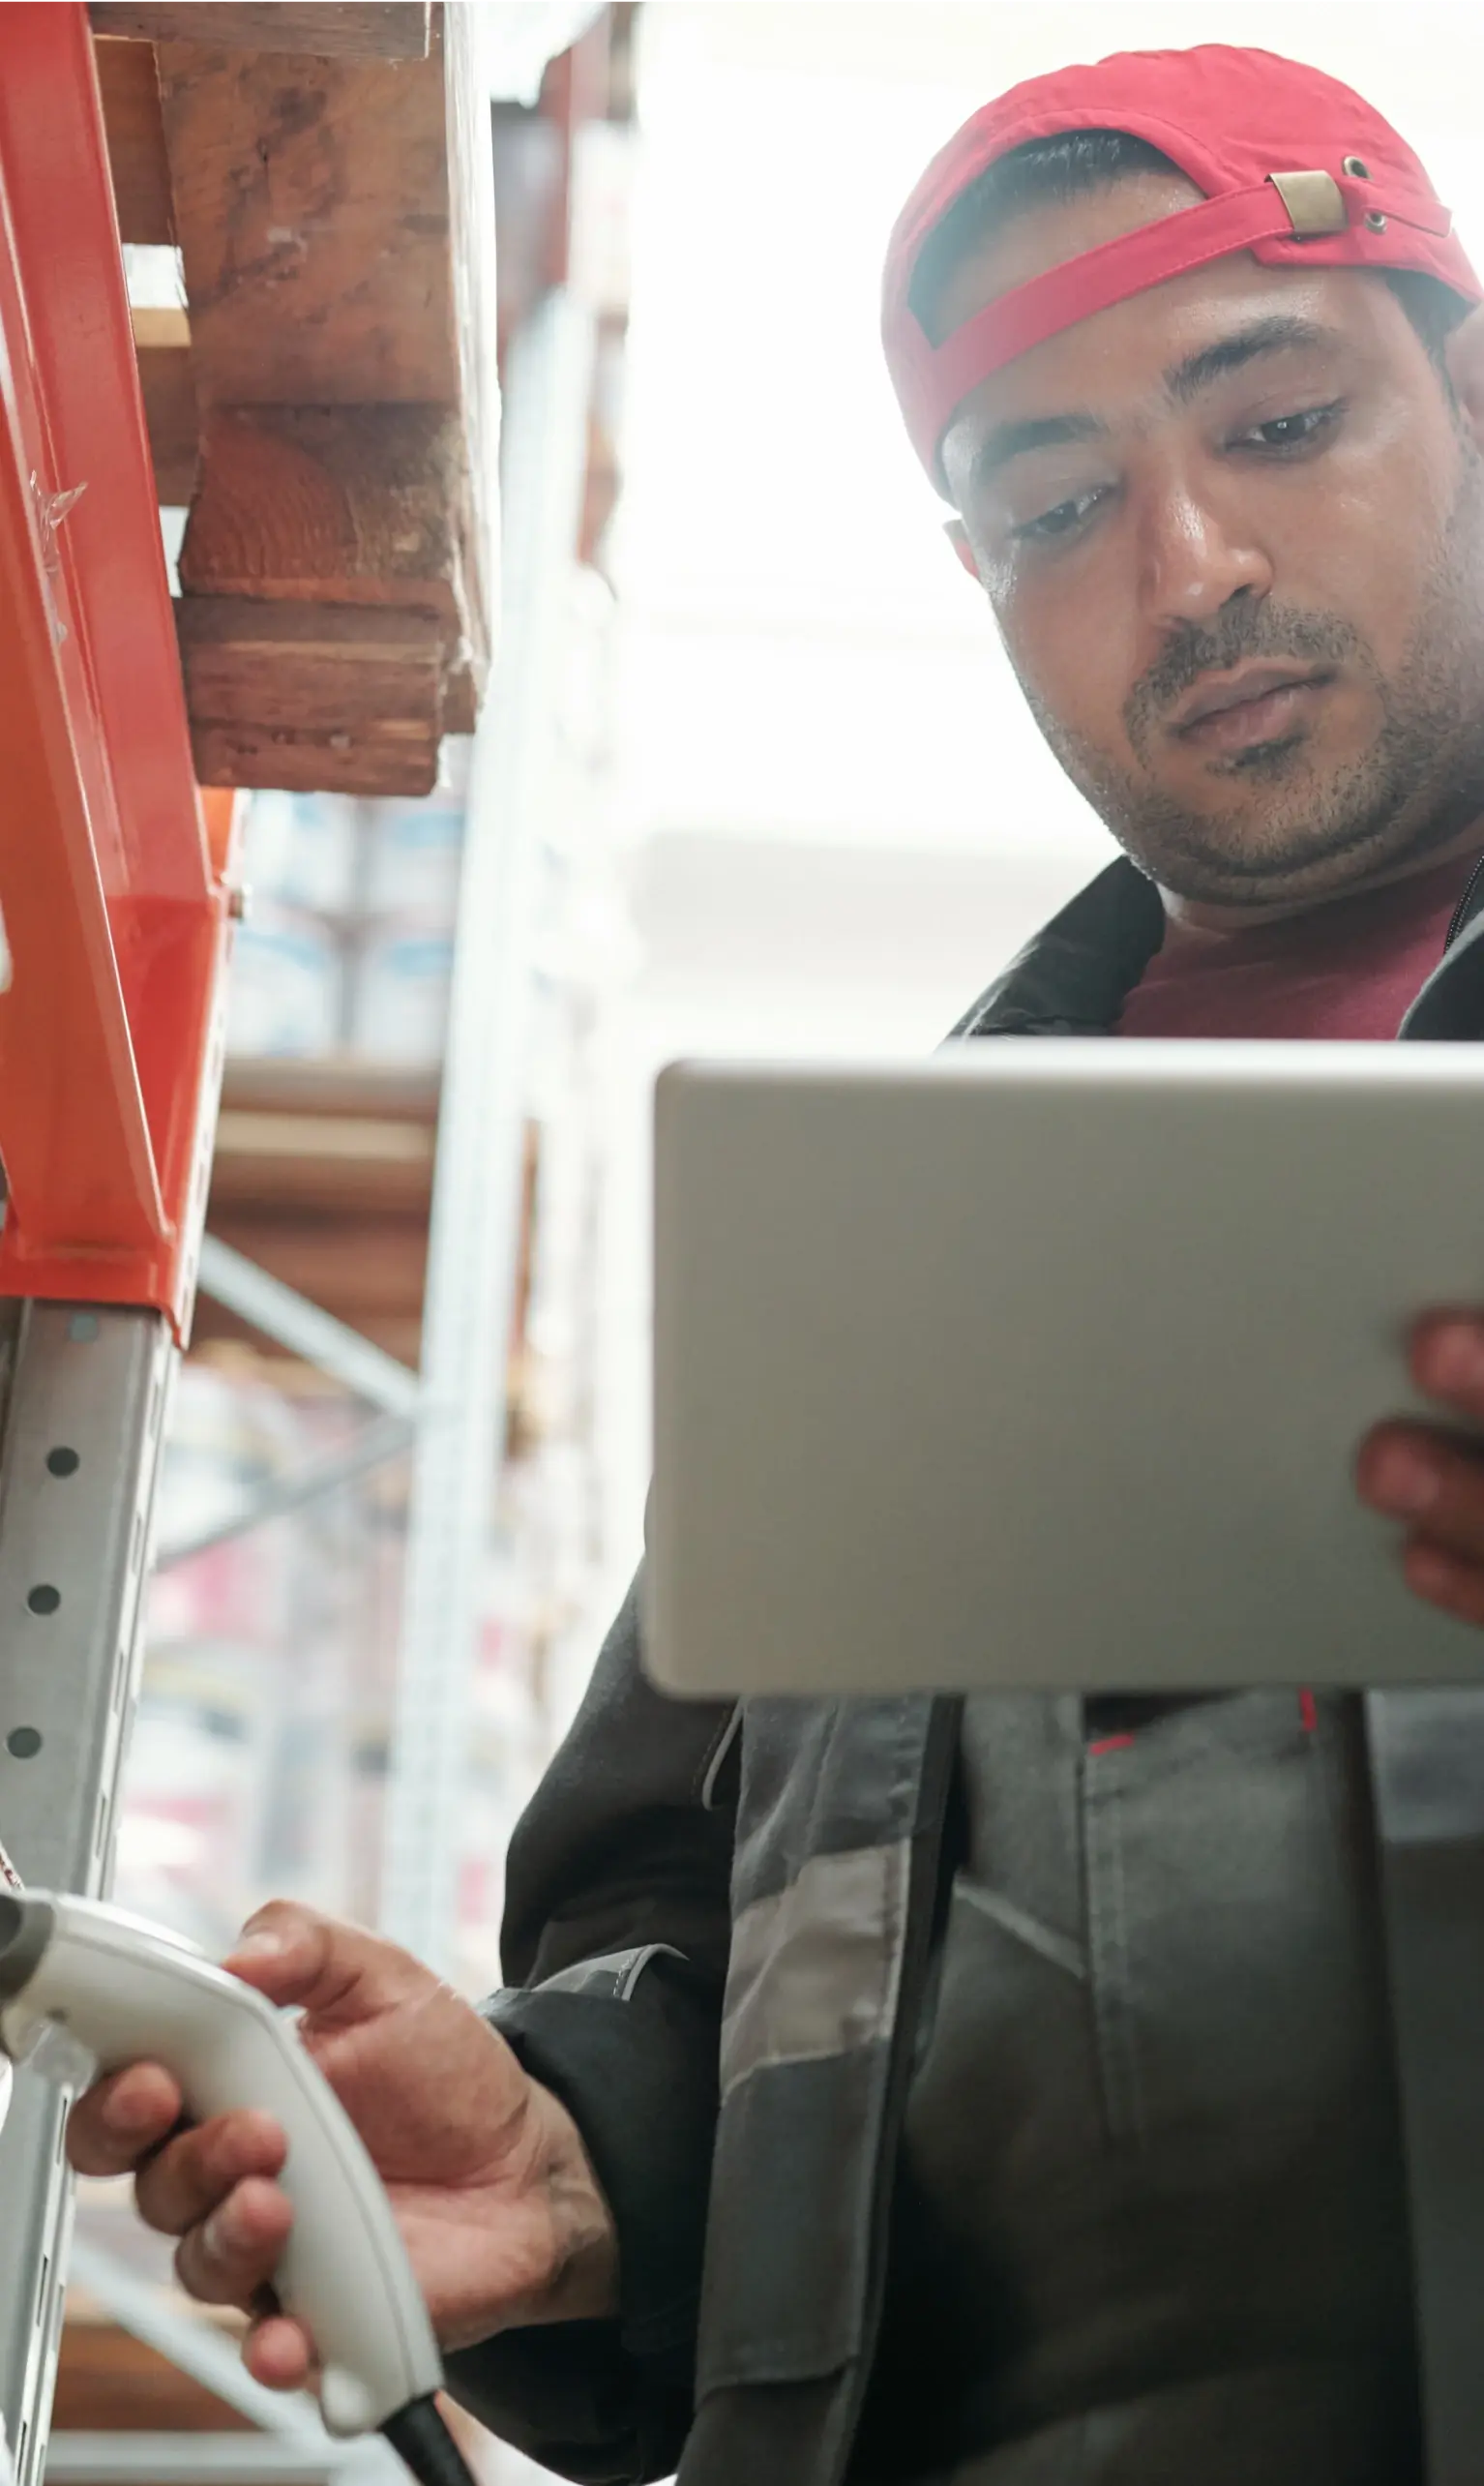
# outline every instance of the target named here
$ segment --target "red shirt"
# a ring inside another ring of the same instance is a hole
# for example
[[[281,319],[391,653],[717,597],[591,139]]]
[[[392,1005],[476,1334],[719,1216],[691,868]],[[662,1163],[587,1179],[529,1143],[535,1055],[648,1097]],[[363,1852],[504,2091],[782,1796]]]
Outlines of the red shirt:
[[[1470,858],[1454,857],[1408,879],[1250,929],[1213,934],[1170,921],[1162,947],[1128,999],[1113,1033],[1140,1037],[1239,1037],[1390,1040],[1420,987],[1441,959],[1448,926],[1473,868]]]

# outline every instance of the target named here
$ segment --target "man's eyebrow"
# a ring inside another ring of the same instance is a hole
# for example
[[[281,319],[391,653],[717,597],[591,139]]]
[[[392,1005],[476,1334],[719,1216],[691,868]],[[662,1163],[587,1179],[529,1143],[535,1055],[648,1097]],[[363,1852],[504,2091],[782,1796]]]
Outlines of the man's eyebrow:
[[[1013,420],[994,427],[975,450],[971,465],[971,481],[976,487],[986,484],[1014,458],[1036,449],[1107,436],[1108,426],[1091,413],[1068,413],[1053,416]]]
[[[1263,356],[1287,350],[1334,345],[1336,331],[1297,314],[1268,314],[1193,353],[1164,374],[1165,389],[1176,404],[1187,404],[1214,380]],[[1071,412],[1008,421],[991,429],[972,455],[970,483],[982,489],[1015,458],[1039,449],[1107,437],[1110,426],[1090,412]]]
[[[1257,320],[1185,358],[1165,374],[1165,387],[1175,404],[1187,404],[1212,381],[1265,355],[1291,349],[1331,345],[1337,342],[1335,331],[1296,314],[1272,314]]]

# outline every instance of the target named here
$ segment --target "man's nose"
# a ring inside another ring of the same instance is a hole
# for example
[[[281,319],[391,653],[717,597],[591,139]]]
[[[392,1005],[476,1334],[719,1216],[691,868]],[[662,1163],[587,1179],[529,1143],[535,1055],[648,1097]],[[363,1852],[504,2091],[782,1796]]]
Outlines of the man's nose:
[[[1142,518],[1141,537],[1143,599],[1149,619],[1159,628],[1210,621],[1235,594],[1264,596],[1273,584],[1271,564],[1260,544],[1234,514],[1221,509],[1187,485],[1151,494]]]

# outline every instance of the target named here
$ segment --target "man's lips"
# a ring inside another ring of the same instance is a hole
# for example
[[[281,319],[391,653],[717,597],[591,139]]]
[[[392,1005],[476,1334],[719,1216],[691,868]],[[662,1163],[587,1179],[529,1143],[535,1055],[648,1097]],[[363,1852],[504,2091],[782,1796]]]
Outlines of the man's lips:
[[[1181,740],[1200,749],[1224,750],[1242,748],[1279,738],[1291,731],[1313,695],[1334,678],[1326,672],[1271,663],[1260,663],[1205,677],[1175,712],[1169,729]]]

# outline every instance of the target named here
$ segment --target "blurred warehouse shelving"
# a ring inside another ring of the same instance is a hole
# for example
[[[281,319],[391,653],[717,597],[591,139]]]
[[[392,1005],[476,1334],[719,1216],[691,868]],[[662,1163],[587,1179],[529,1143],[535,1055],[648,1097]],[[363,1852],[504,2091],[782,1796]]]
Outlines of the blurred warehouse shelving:
[[[446,699],[426,794],[400,791],[358,759],[295,765],[280,787],[257,731],[233,746],[252,792],[243,816],[245,918],[240,926],[207,1232],[216,1243],[329,1318],[426,1389],[442,1323],[434,1447],[460,1437],[447,1389],[460,1301],[476,1337],[493,1300],[504,1331],[484,1371],[475,1346],[464,1400],[482,1402],[498,1431],[474,1490],[477,1631],[463,1685],[429,1685],[430,1707],[458,1692],[460,1788],[444,1779],[441,1809],[454,1822],[454,1921],[439,1955],[472,1991],[496,1977],[503,1856],[513,1820],[550,1748],[546,1656],[579,1602],[588,1558],[582,1420],[588,1381],[579,1325],[561,1307],[594,1244],[584,1049],[613,967],[593,868],[607,789],[613,594],[603,571],[608,522],[619,490],[617,432],[627,317],[622,230],[632,126],[633,7],[574,6],[518,13],[571,39],[525,93],[497,97],[491,117],[499,247],[498,360],[515,455],[522,355],[541,384],[541,333],[570,304],[565,369],[581,376],[569,516],[541,581],[548,708],[519,884],[488,816],[499,757],[488,713],[479,738],[450,733],[458,698]],[[159,1511],[143,1677],[118,1835],[116,1896],[216,1947],[271,1893],[383,1920],[396,1897],[386,1885],[388,1842],[415,1830],[436,1747],[408,1759],[406,1631],[418,1628],[411,1570],[428,1569],[428,1416],[379,1414],[296,1345],[293,1326],[252,1318],[253,1292],[201,1292],[191,1354],[178,1375]],[[83,2187],[74,2286],[62,2346],[57,2476],[238,2473],[257,2424],[288,2426],[262,2445],[264,2473],[294,2438],[289,2418],[263,2409],[215,2354],[223,2325],[189,2313],[116,2187]],[[186,595],[200,593],[203,477],[166,423],[191,325],[155,324],[135,314],[162,498],[178,500],[194,475],[195,564],[180,562]],[[135,185],[151,140],[147,95],[123,52],[143,49],[150,10],[131,10],[133,41],[110,43],[110,137]],[[470,884],[509,898],[512,924],[492,923],[488,973],[496,1057],[470,1072]],[[505,642],[496,666],[519,667],[521,510],[506,508]],[[184,635],[199,751],[219,749],[204,643]],[[460,1198],[502,1239],[485,1279],[457,1245]],[[526,2474],[526,2465],[471,2433],[470,2452],[490,2484]],[[312,717],[284,727],[275,747],[296,751],[324,740]],[[483,1128],[496,1179],[477,1172],[470,1134]],[[235,1525],[249,1508],[280,1508],[247,1531]],[[522,992],[508,992],[518,929]],[[207,458],[221,453],[197,397]]]
[[[221,1938],[270,1889],[370,1916],[379,1909],[376,1807],[387,1765],[407,1518],[408,1457],[392,1458],[292,1513],[179,1561],[172,1553],[258,1495],[351,1445],[363,1413],[350,1396],[235,1309],[202,1291],[167,1451],[143,1697],[120,1842],[120,1895]],[[632,140],[633,8],[588,9],[577,43],[549,65],[534,102],[496,101],[493,123],[501,357],[553,287],[580,285],[593,339],[576,532],[557,586],[561,647],[542,813],[532,841],[519,1224],[502,1392],[504,1454],[490,1483],[463,1887],[468,1981],[492,1973],[503,1836],[543,1752],[542,1651],[577,1524],[561,1412],[582,1392],[576,1340],[556,1334],[540,1273],[584,1249],[581,1045],[596,988],[612,971],[612,925],[592,926],[593,857],[606,794],[613,595],[601,570],[607,522],[616,496],[618,389],[625,320],[624,168]],[[450,995],[474,745],[445,738],[435,789],[422,798],[266,788],[248,796],[242,839],[246,907],[234,965],[225,1073],[207,1231],[410,1369],[420,1358]]]

